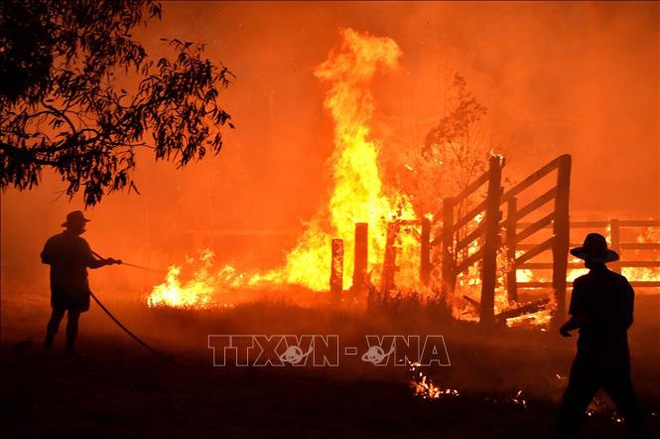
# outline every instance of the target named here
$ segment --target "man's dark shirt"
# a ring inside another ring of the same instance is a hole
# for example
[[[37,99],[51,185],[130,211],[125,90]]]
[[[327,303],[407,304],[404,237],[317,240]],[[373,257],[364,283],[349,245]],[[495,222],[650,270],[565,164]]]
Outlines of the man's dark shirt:
[[[611,362],[617,359],[629,361],[629,355],[627,339],[627,331],[633,322],[634,291],[625,277],[610,270],[604,264],[594,266],[589,273],[580,277],[575,280],[569,311],[579,322],[578,358]]]
[[[66,230],[60,234],[52,236],[46,243],[41,255],[42,263],[50,265],[51,305],[55,307],[85,311],[89,309],[89,289],[87,267],[96,268],[102,265],[101,261],[95,259],[88,243],[75,233]]]

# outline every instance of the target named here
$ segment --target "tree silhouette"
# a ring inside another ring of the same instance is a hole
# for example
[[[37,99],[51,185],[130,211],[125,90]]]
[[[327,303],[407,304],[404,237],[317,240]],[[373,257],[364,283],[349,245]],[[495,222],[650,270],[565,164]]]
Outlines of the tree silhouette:
[[[455,74],[453,84],[455,95],[455,102],[448,114],[440,119],[439,123],[427,133],[424,145],[421,150],[422,157],[430,162],[438,163],[444,166],[444,172],[450,176],[455,183],[455,191],[459,192],[469,185],[484,169],[488,159],[488,152],[483,139],[479,124],[487,110],[467,88],[467,82],[462,76]]]
[[[395,144],[399,148],[391,148],[398,153],[395,159],[392,173],[396,176],[398,185],[411,199],[419,217],[428,213],[437,214],[443,199],[455,196],[465,189],[476,178],[486,170],[491,150],[487,134],[485,117],[487,110],[468,87],[466,80],[460,74],[453,74],[443,89],[447,96],[444,104],[440,109],[441,116],[427,117],[423,120],[408,123],[410,135],[387,140],[389,144]],[[458,206],[460,211],[464,212],[471,199]],[[419,142],[418,131],[426,133]]]
[[[222,147],[221,125],[233,128],[229,115],[219,104],[219,90],[228,86],[233,75],[224,65],[216,65],[203,56],[204,45],[162,38],[172,52],[172,58],[150,59],[142,45],[132,37],[134,27],[161,18],[162,6],[152,1],[118,0],[3,0],[0,4],[0,163],[0,188],[31,189],[40,183],[43,169],[52,169],[67,184],[66,193],[71,197],[82,190],[85,205],[95,205],[106,194],[115,190],[136,189],[133,179],[136,150],[141,147],[151,149],[156,159],[168,160],[181,167],[195,159],[202,159],[208,151],[218,153]]]

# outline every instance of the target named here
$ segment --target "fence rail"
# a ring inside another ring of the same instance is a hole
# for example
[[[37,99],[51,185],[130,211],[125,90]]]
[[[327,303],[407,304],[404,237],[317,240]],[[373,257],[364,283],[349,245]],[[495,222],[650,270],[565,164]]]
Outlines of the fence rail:
[[[626,250],[656,251],[660,249],[660,242],[621,242],[622,228],[660,228],[660,220],[622,220],[615,218],[602,221],[572,221],[570,225],[572,229],[601,229],[605,230],[604,234],[609,238],[611,248],[622,256],[622,260],[611,263],[612,269],[619,272],[624,268],[646,268],[651,269],[660,268],[660,259],[644,259],[632,260],[627,258]],[[529,262],[515,267],[519,269],[553,269],[553,263],[547,262]],[[660,288],[660,281],[654,280],[642,280],[634,278],[630,280],[633,286],[649,288]],[[549,287],[549,282],[517,282],[517,288],[524,289],[545,288]],[[521,243],[517,245],[517,249],[522,250],[534,249],[538,244]],[[569,262],[567,268],[574,269],[584,268],[584,264],[580,262]],[[517,227],[531,227],[532,223],[519,223]],[[579,242],[570,243],[571,248],[583,245]]]
[[[496,283],[497,251],[501,244],[499,236],[499,223],[501,216],[499,209],[502,190],[501,184],[502,168],[506,165],[502,156],[492,156],[489,161],[489,169],[455,197],[443,200],[442,217],[442,233],[440,239],[431,240],[430,245],[441,243],[442,247],[442,271],[443,293],[450,296],[454,294],[458,275],[480,260],[482,264],[481,277],[481,300],[479,308],[480,320],[485,323],[494,323],[494,294]],[[486,198],[460,217],[457,212],[459,205],[486,184]],[[479,250],[471,254],[467,251],[470,244],[480,240],[484,243]],[[483,214],[483,221],[473,230],[467,230],[467,226],[479,216]]]
[[[502,195],[502,202],[507,202],[507,218],[501,225],[506,231],[507,256],[513,267],[507,274],[507,291],[509,300],[518,301],[518,288],[529,288],[531,284],[536,285],[540,284],[552,288],[556,305],[555,317],[552,323],[556,325],[565,313],[569,240],[569,199],[571,160],[571,155],[562,155],[544,166]],[[517,269],[529,268],[537,265],[529,261],[548,250],[552,252],[552,263],[547,264],[547,268],[552,270],[552,282],[538,282],[518,283],[516,274]],[[556,170],[556,178],[551,188],[522,207],[518,209],[518,197],[529,188],[536,187],[537,182]],[[519,221],[537,211],[551,202],[554,202],[551,212],[534,222],[524,222]],[[531,244],[520,242],[547,228],[552,228],[552,235],[541,243]],[[523,254],[516,254],[521,250]]]
[[[497,251],[505,244],[508,257],[516,268],[529,266],[529,260],[548,250],[552,251],[553,263],[548,267],[553,269],[553,287],[558,315],[563,316],[565,310],[566,274],[568,266],[569,232],[568,206],[571,160],[570,155],[562,155],[539,169],[506,192],[501,186],[504,161],[502,157],[496,156],[491,157],[488,171],[480,176],[456,197],[443,200],[443,207],[434,218],[442,218],[442,236],[433,239],[428,235],[427,249],[437,244],[442,244],[442,273],[443,291],[448,295],[454,295],[458,275],[476,263],[481,261],[481,299],[479,303],[480,321],[485,324],[494,323],[494,293],[497,280]],[[551,188],[518,209],[518,196],[555,170],[557,174],[555,184]],[[487,190],[486,198],[463,215],[457,215],[457,206],[485,185]],[[554,202],[551,212],[535,222],[526,224],[520,232],[521,220],[551,202]],[[553,227],[552,236],[539,244],[529,245],[520,242],[548,227]],[[511,300],[517,300],[516,269],[507,274],[508,295]],[[465,230],[480,214],[484,219],[472,230]],[[422,264],[431,267],[428,250],[422,257]],[[507,203],[507,217],[503,222],[500,206]],[[470,253],[466,250],[476,241],[480,243],[478,250]],[[504,241],[500,235],[502,229],[506,230]],[[524,250],[523,255],[517,255],[517,250]]]
[[[553,284],[548,281],[534,281],[530,282],[519,282],[518,287],[522,289],[538,289],[551,288]],[[636,281],[632,280],[634,281],[630,281],[631,286],[636,287],[656,288],[660,288],[660,281]],[[570,281],[566,281],[568,286],[572,286],[574,282]]]

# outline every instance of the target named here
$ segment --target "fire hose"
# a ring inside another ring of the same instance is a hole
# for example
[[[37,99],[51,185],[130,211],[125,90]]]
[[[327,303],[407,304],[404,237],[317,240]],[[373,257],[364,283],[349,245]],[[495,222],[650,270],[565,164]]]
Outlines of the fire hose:
[[[90,290],[90,295],[98,305],[111,320],[132,338],[142,346],[157,356],[173,365],[196,373],[199,378],[211,383],[216,384],[220,383],[215,377],[211,376],[208,371],[188,364],[183,363],[169,356],[153,347],[139,337],[129,329],[107,309],[99,299]]]
[[[129,329],[109,311],[97,297],[94,293],[90,291],[90,295],[99,306],[111,320],[132,338],[141,345],[158,356],[174,364],[181,365],[180,363],[154,348],[139,337]],[[150,270],[150,269],[136,265],[119,261],[119,264],[141,269]],[[102,260],[106,260],[107,259],[92,250],[92,254]]]
[[[97,304],[110,319],[122,330],[142,346],[160,358],[172,364],[203,375],[205,380],[211,381],[217,385],[217,380],[211,380],[208,374],[208,371],[186,364],[180,362],[153,347],[139,337],[122,323],[118,318],[114,316],[110,310],[102,303],[94,293],[90,291],[90,295]],[[120,264],[142,269],[149,270],[150,269],[132,264],[120,262]],[[104,258],[97,253],[92,251],[92,254],[100,259],[107,260]]]
[[[135,264],[130,263],[119,260],[118,264],[124,265],[135,268],[143,270],[148,271],[164,274],[167,273],[163,270],[160,270],[146,267]],[[92,251],[91,253],[95,256],[102,260],[106,260],[106,258],[104,258],[96,252]]]
[[[175,364],[180,365],[180,363],[154,348],[135,334],[129,329],[110,312],[96,296],[93,292],[90,291],[90,295],[94,300],[110,319],[114,321],[120,328],[141,345],[153,353],[162,358],[166,360]]]

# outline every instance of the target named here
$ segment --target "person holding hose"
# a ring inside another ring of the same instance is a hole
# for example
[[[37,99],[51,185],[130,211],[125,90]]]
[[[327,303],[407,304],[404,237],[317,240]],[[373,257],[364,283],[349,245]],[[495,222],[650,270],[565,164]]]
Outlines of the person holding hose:
[[[67,214],[66,221],[61,225],[66,228],[62,233],[55,235],[48,239],[41,254],[41,259],[44,264],[50,265],[51,306],[52,312],[47,326],[44,347],[47,351],[51,350],[61,322],[66,311],[68,314],[66,337],[65,356],[72,356],[74,352],[80,314],[88,311],[90,306],[90,291],[88,280],[87,268],[94,269],[113,264],[122,264],[121,260],[110,258],[104,259],[96,257],[86,240],[79,236],[86,231],[85,226],[88,221],[81,211],[74,211]]]

